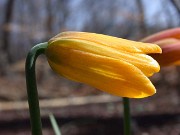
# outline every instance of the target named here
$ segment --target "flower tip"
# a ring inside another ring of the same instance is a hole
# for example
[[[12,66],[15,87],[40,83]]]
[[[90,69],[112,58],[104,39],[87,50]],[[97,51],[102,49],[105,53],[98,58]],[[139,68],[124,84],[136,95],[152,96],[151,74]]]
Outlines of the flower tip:
[[[155,94],[156,93],[156,89],[153,84],[153,88],[150,89],[152,90],[148,90],[150,91],[146,94],[149,96],[151,96]]]
[[[156,44],[158,49],[157,48],[157,53],[162,54],[162,51],[161,47]]]
[[[154,43],[146,43],[146,45],[150,47],[147,53],[148,54],[161,54],[162,53],[162,49],[158,44]]]
[[[138,96],[134,97],[135,98],[144,98],[149,97],[155,94],[156,92],[156,90],[154,86],[153,88],[152,88],[148,91],[144,92],[140,92],[142,93]]]

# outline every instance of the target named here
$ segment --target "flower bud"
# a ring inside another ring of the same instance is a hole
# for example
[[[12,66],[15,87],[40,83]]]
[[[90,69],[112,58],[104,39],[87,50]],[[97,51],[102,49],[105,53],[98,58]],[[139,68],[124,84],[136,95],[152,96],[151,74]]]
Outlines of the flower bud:
[[[157,53],[161,53],[161,48],[154,44],[144,43],[132,41],[128,40],[105,35],[92,33],[80,32],[65,32],[61,33],[53,38],[48,42],[48,46],[46,50],[47,59],[52,69],[60,75],[75,81],[84,83],[95,87],[96,88],[114,95],[123,97],[136,98],[141,98],[149,96],[155,94],[155,89],[148,77],[152,75],[160,70],[159,64],[151,57],[146,54]]]
[[[172,28],[174,29],[170,29],[156,33],[145,38],[140,41],[151,43],[153,43],[159,45],[162,49],[162,54],[152,54],[151,56],[158,61],[161,66],[167,66],[176,65],[180,65],[180,28]]]

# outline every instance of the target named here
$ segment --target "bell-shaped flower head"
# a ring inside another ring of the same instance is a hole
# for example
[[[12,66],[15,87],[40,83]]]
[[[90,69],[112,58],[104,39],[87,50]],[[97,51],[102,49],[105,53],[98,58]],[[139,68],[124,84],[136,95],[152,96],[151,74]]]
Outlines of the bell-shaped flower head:
[[[123,97],[136,98],[141,98],[146,97],[152,95],[156,92],[155,88],[151,82],[151,81],[147,78],[160,70],[159,64],[151,57],[146,54],[157,53],[161,53],[161,48],[154,44],[137,42],[114,37],[105,35],[92,33],[82,32],[63,32],[53,38],[48,42],[48,46],[46,50],[47,59],[52,69],[60,75],[75,81],[84,83],[95,87],[96,88],[114,95]]]
[[[152,54],[151,56],[157,60],[161,66],[179,65],[180,65],[180,26],[179,28],[175,28],[166,30],[161,32],[156,33],[141,40],[143,42],[147,42],[157,44],[162,48],[162,54]]]

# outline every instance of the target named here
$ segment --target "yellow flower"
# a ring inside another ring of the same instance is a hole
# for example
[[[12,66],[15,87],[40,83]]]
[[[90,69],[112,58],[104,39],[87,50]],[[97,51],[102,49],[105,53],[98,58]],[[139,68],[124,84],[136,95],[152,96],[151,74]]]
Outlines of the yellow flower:
[[[176,28],[175,28],[162,31],[149,36],[141,40],[143,42],[145,42],[157,44],[162,48],[162,54],[152,54],[151,56],[158,61],[161,66],[167,66],[176,65],[180,65],[180,27]]]
[[[88,84],[103,91],[107,92],[111,94],[124,97],[137,98],[141,98],[149,96],[154,94],[156,90],[151,82],[151,81],[147,78],[160,70],[159,64],[151,57],[145,54],[156,53],[161,53],[161,49],[157,45],[132,41],[114,37],[100,34],[81,32],[65,32],[61,33],[53,38],[48,42],[48,46],[46,50],[47,59],[52,69],[60,75],[70,79],[76,81]]]

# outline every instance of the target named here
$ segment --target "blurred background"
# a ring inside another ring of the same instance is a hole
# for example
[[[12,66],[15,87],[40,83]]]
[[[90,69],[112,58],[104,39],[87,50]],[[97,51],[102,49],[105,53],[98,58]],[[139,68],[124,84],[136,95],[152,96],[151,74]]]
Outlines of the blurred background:
[[[52,37],[61,32],[66,31],[82,31],[100,33],[124,38],[134,40],[139,40],[144,37],[157,32],[170,28],[180,27],[180,0],[174,0],[106,0],[31,0],[27,1],[23,0],[1,0],[0,3],[0,91],[0,134],[9,135],[20,134],[25,135],[30,134],[29,115],[27,105],[27,99],[24,68],[25,60],[27,54],[31,47],[39,43],[48,41]],[[51,135],[53,133],[48,117],[49,112],[54,114],[62,131],[62,135],[68,134],[69,135],[117,135],[122,134],[123,113],[122,102],[120,97],[111,96],[92,87],[79,83],[70,81],[55,74],[50,68],[44,56],[40,56],[37,61],[37,75],[38,89],[41,107],[44,135]],[[157,94],[151,97],[144,99],[131,99],[131,108],[133,119],[133,134],[138,135],[180,135],[180,67],[167,67],[160,70],[162,71],[151,78],[157,89]]]

